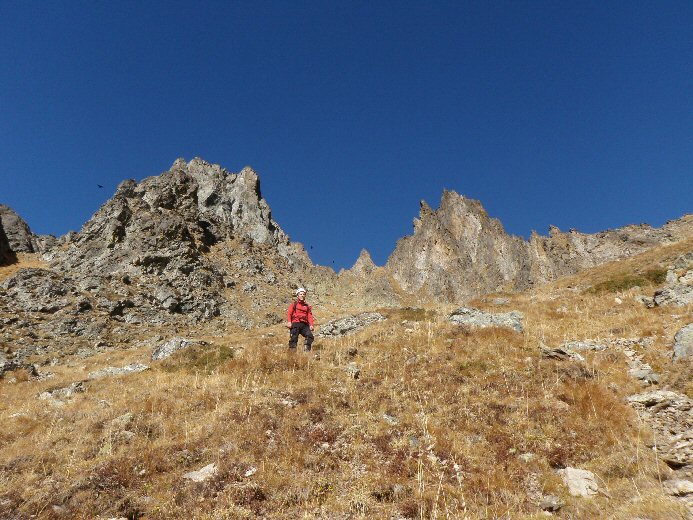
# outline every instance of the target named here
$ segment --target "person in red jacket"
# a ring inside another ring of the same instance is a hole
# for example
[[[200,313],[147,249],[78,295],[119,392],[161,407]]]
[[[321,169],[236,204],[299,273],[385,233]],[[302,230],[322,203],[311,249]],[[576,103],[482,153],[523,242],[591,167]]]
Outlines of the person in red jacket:
[[[306,295],[306,290],[301,287],[296,292],[297,300],[289,306],[287,314],[287,326],[290,330],[290,334],[289,349],[296,349],[299,334],[305,337],[304,348],[305,351],[310,351],[314,338],[312,331],[314,330],[314,320],[312,312],[312,307],[305,301]]]

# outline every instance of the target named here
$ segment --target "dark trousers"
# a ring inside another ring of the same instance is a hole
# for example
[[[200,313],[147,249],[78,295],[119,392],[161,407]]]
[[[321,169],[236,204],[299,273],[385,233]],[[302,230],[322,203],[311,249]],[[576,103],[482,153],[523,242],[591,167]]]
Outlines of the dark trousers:
[[[299,334],[305,337],[304,348],[306,350],[311,350],[311,346],[314,340],[314,336],[310,328],[309,324],[301,322],[293,322],[290,331],[290,335],[289,348],[296,348]]]

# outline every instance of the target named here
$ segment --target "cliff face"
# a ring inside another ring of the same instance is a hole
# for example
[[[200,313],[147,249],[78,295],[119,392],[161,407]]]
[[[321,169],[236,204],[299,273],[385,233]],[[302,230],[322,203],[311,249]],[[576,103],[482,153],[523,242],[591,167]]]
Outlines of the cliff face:
[[[11,209],[0,205],[0,258],[7,264],[16,252],[43,252],[54,273],[64,277],[72,292],[85,298],[82,308],[102,310],[115,319],[133,322],[160,323],[181,317],[204,321],[222,315],[249,325],[280,320],[280,308],[287,304],[296,285],[308,286],[312,303],[359,307],[400,305],[404,301],[459,302],[485,293],[518,291],[607,262],[634,255],[653,247],[693,235],[693,217],[685,217],[657,229],[646,225],[630,226],[595,234],[564,232],[552,227],[548,237],[533,233],[529,240],[507,234],[499,220],[490,217],[479,202],[446,190],[436,211],[422,201],[420,215],[414,222],[414,234],[401,239],[384,267],[376,267],[367,251],[363,251],[353,267],[336,275],[330,267],[314,266],[301,244],[292,242],[272,218],[271,211],[261,194],[258,175],[249,167],[236,174],[197,158],[189,162],[178,158],[167,172],[140,181],[124,180],[113,195],[80,230],[59,240],[36,236]],[[24,281],[40,287],[40,271]]]
[[[647,225],[628,226],[595,234],[587,234],[571,231],[564,233],[552,226],[548,238],[533,233],[529,241],[507,234],[498,220],[490,218],[479,202],[447,190],[443,195],[439,209],[433,211],[425,202],[421,203],[420,217],[414,221],[414,234],[400,240],[387,262],[386,268],[405,291],[418,294],[422,298],[445,302],[458,302],[472,296],[492,292],[521,290],[607,262],[632,256],[657,245],[673,242],[693,234],[693,222],[687,218],[670,222],[658,230]]]
[[[72,275],[82,289],[90,291],[102,307],[116,306],[126,319],[160,322],[173,313],[200,319],[209,319],[221,314],[247,321],[236,302],[244,294],[237,284],[241,274],[251,276],[265,274],[269,285],[277,285],[280,281],[275,273],[264,273],[268,255],[282,262],[284,272],[299,267],[312,265],[300,244],[293,244],[272,218],[269,207],[261,195],[258,175],[248,167],[236,174],[196,158],[189,163],[179,158],[168,171],[138,183],[132,180],[122,182],[113,197],[61,248],[54,248],[49,255],[52,269]],[[248,281],[245,293],[257,290],[257,283]],[[222,245],[225,252],[213,255]]]
[[[2,226],[10,249],[15,253],[34,253],[43,251],[42,243],[45,237],[40,237],[32,233],[26,222],[11,208],[0,203],[0,222]]]
[[[12,250],[8,239],[3,227],[2,220],[0,220],[0,266],[12,263],[16,260],[16,256]]]
[[[386,268],[406,292],[415,292],[442,301],[449,302],[484,293],[522,289],[528,283],[530,268],[528,261],[527,244],[520,238],[508,235],[499,220],[489,217],[479,202],[461,196],[447,190],[443,195],[439,209],[434,211],[425,202],[421,203],[420,217],[414,221],[414,235],[400,239],[386,264]]]

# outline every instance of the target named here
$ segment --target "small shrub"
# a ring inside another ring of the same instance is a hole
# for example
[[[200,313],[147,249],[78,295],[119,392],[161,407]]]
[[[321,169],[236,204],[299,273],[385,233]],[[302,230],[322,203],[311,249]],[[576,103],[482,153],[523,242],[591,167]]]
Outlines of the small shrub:
[[[161,364],[162,368],[167,372],[171,372],[184,369],[209,373],[216,369],[227,362],[234,359],[235,350],[231,347],[225,346],[206,346],[196,345],[180,351]]]
[[[637,286],[652,285],[661,285],[666,279],[667,270],[663,269],[651,269],[642,273],[634,275],[623,275],[612,278],[596,284],[584,291],[589,294],[601,294],[609,292],[621,292]]]

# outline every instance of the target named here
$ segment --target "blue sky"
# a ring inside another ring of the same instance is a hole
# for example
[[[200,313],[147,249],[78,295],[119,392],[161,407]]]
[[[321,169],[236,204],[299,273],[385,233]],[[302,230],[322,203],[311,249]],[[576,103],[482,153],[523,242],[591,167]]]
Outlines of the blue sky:
[[[111,196],[121,179],[140,179],[167,170],[177,157],[201,157],[235,172],[250,164],[260,175],[263,193],[277,221],[292,238],[305,244],[315,262],[337,268],[351,266],[362,248],[370,250],[377,264],[383,264],[401,236],[410,234],[421,198],[437,208],[444,188],[481,200],[490,215],[500,219],[508,232],[526,237],[533,229],[545,235],[549,224],[591,232],[643,221],[658,226],[693,210],[693,2],[523,2],[291,1],[203,2],[32,2],[0,0],[0,202],[15,208],[37,233],[61,234],[78,228]]]

